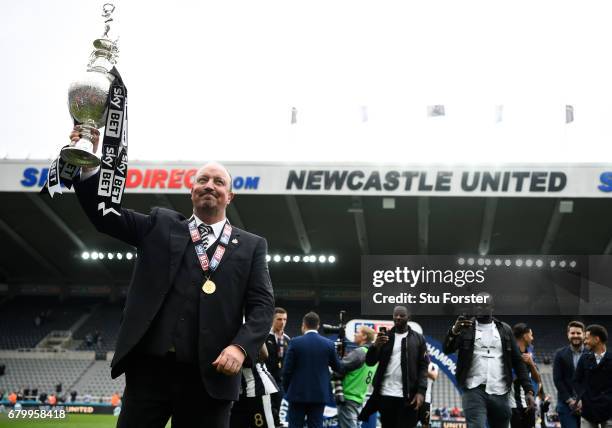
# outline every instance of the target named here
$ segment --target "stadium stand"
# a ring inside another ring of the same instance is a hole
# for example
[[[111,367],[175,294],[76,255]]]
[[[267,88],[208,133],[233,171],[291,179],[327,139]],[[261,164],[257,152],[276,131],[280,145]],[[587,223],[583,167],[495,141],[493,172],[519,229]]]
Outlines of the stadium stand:
[[[79,318],[87,313],[94,301],[90,299],[68,299],[62,302],[58,297],[33,297],[20,296],[4,300],[0,306],[0,349],[7,349],[30,348],[34,347],[53,330],[68,330]]]
[[[123,300],[115,303],[102,303],[97,305],[90,316],[77,330],[73,335],[77,345],[76,349],[83,350],[90,350],[106,352],[114,350],[118,334],[120,319],[124,304]],[[86,340],[87,335],[92,335],[92,344],[90,347]],[[101,340],[96,340],[95,335],[100,334]]]
[[[102,399],[107,402],[115,391],[122,394],[125,383],[124,376],[114,380],[110,378],[109,356],[105,354],[114,350],[124,301],[110,303],[106,299],[94,298],[72,298],[61,301],[58,297],[29,297],[22,296],[2,301],[0,308],[0,364],[6,365],[6,374],[0,377],[0,392],[36,388],[41,392],[51,393],[55,391],[55,385],[62,383],[65,396],[75,389],[78,393],[77,401],[89,395],[96,402]],[[532,327],[535,335],[535,353],[542,375],[546,394],[550,396],[554,408],[557,393],[553,382],[551,361],[556,350],[566,344],[565,327],[570,320],[576,317],[559,316],[553,317],[531,316],[516,317],[500,316],[499,318],[511,325],[520,322],[525,322]],[[289,319],[286,331],[292,337],[300,334],[301,319],[306,312],[313,310],[319,313],[322,323],[338,325],[338,314],[341,309],[347,312],[346,319],[365,318],[389,319],[389,317],[371,317],[361,316],[360,302],[327,302],[316,305],[312,302],[286,301],[279,299],[276,304],[287,309]],[[450,408],[461,405],[461,397],[454,385],[442,371],[432,393],[433,408]],[[414,320],[422,326],[425,335],[442,342],[455,317],[446,316],[415,316]],[[57,330],[71,330],[72,340],[67,348],[51,352],[43,352],[35,347],[51,332]],[[577,317],[586,324],[597,322],[608,326],[612,325],[612,317]],[[102,341],[88,348],[86,336],[96,332],[102,337]],[[34,319],[42,314],[44,318],[37,327]],[[28,347],[29,352],[15,352]]]
[[[63,392],[69,391],[72,386],[87,370],[93,364],[93,358],[91,354],[70,356],[62,355],[55,355],[51,356],[33,353],[33,355],[27,355],[17,358],[3,358],[1,363],[6,365],[6,374],[0,378],[0,391],[14,391],[36,388],[39,392],[49,393],[54,392],[57,384],[62,383]]]
[[[124,374],[116,379],[111,379],[110,370],[110,361],[94,361],[76,383],[72,387],[72,389],[78,391],[81,396],[88,393],[94,396],[110,397],[113,393],[117,392],[122,395],[125,385],[125,379]]]

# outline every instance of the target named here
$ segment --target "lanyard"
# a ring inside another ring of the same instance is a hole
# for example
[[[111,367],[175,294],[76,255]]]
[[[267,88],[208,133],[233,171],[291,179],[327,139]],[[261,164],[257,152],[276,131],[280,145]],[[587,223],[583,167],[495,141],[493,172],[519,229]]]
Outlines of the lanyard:
[[[224,254],[232,232],[232,226],[226,220],[219,242],[211,260],[209,261],[200,233],[196,224],[196,220],[193,217],[189,222],[189,230],[192,241],[194,244],[195,250],[202,269],[208,278],[212,275],[219,265]]]

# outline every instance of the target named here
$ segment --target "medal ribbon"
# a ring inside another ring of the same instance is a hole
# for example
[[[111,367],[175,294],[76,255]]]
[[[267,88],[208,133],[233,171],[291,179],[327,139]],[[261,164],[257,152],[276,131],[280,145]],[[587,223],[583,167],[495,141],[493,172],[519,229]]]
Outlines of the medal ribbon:
[[[232,227],[227,220],[224,226],[219,242],[211,260],[209,261],[205,248],[194,217],[192,217],[188,225],[191,238],[195,248],[196,255],[200,263],[202,269],[209,279],[219,265],[225,253],[232,231]]]

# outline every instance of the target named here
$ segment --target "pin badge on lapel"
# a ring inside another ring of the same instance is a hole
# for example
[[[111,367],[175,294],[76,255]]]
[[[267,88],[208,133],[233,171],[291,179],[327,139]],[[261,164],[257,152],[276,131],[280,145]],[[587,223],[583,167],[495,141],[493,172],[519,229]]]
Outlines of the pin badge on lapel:
[[[234,244],[238,244],[238,241],[235,237],[231,242]]]

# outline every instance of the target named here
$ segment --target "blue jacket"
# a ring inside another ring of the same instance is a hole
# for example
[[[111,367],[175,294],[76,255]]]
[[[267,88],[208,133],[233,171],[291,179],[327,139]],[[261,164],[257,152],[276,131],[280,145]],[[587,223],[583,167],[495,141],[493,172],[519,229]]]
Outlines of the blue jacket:
[[[333,401],[331,391],[331,383],[329,367],[338,372],[342,372],[342,364],[337,355],[332,341],[313,332],[295,338],[290,341],[285,358],[283,370],[283,386],[286,393],[286,397],[289,402],[306,403],[327,403]]]

